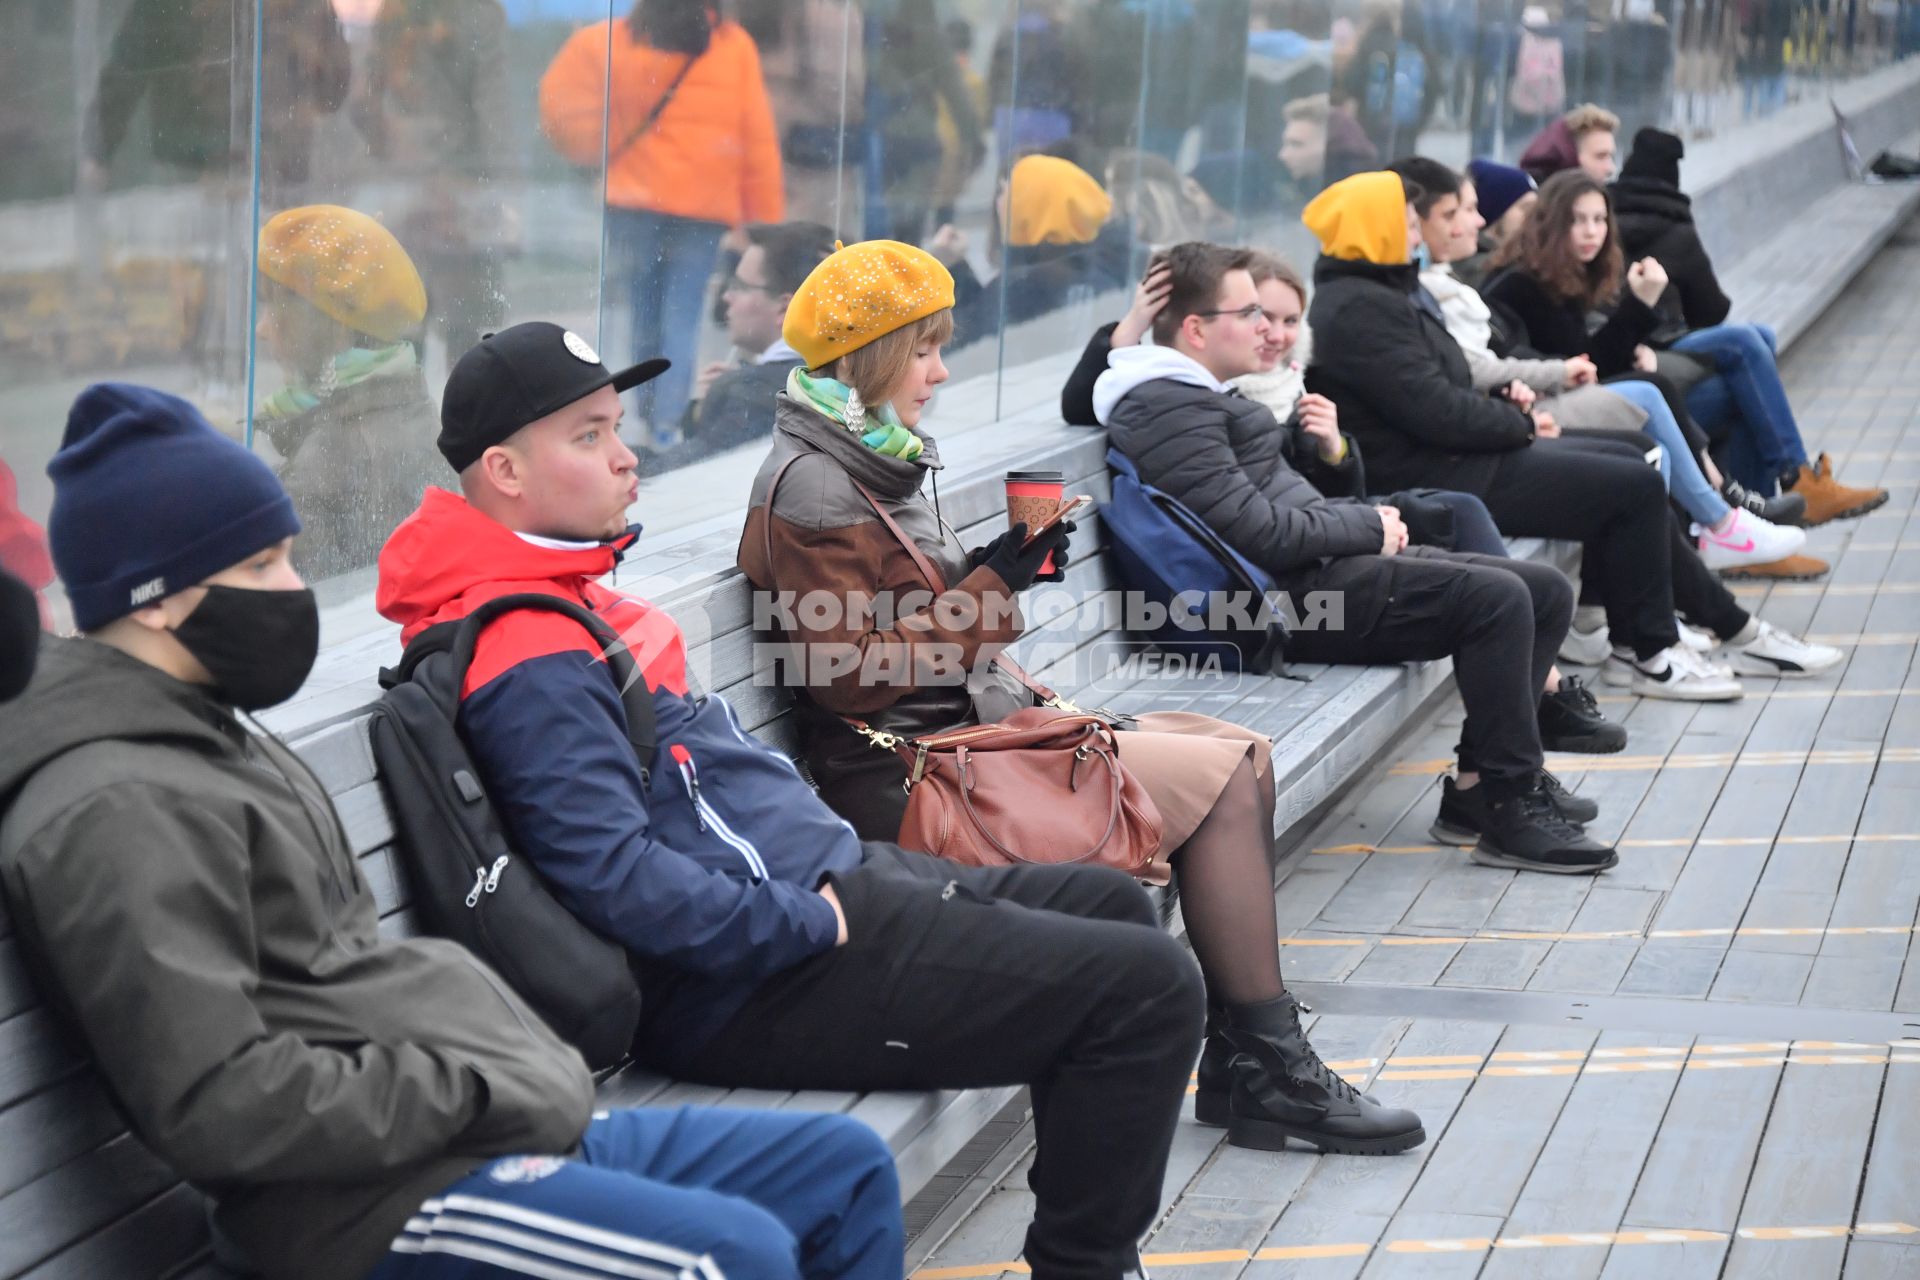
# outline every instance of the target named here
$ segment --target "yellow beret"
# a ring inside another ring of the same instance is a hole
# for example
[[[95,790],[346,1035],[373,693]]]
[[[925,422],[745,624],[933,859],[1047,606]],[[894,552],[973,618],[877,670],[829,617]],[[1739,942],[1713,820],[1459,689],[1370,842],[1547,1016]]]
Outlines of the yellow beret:
[[[1028,155],[1015,163],[1008,180],[1008,214],[1007,241],[1014,248],[1047,244],[1085,244],[1093,242],[1113,210],[1110,196],[1091,175],[1067,160],[1045,155]]]
[[[955,305],[955,285],[950,271],[929,253],[917,247],[896,241],[874,240],[847,246],[836,244],[836,251],[814,268],[794,294],[783,322],[783,338],[815,370],[893,331]]]
[[[261,274],[299,295],[323,313],[354,330],[386,341],[397,341],[423,323],[427,302],[425,287],[414,264],[396,238],[374,219],[349,207],[314,205],[282,211],[261,227],[258,254]]]

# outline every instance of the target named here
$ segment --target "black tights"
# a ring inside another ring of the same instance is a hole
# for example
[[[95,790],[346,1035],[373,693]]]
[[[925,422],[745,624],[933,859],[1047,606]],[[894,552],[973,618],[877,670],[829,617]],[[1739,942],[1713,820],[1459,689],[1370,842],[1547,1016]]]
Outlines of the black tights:
[[[1259,779],[1250,759],[1243,759],[1206,818],[1169,858],[1176,871],[1180,904],[1190,942],[1204,976],[1210,1005],[1242,1005],[1274,1000],[1286,992],[1279,964],[1277,924],[1273,896],[1273,788]]]

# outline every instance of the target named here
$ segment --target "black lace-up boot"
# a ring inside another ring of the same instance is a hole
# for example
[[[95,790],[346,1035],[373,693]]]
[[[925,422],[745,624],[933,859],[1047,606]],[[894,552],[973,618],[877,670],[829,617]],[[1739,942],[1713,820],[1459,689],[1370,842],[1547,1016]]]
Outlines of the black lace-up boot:
[[[1343,1080],[1322,1062],[1301,1028],[1299,1002],[1290,994],[1265,1003],[1227,1007],[1221,1015],[1218,1036],[1231,1046],[1228,1143],[1255,1150],[1282,1150],[1290,1137],[1326,1152],[1349,1154],[1389,1154],[1415,1147],[1426,1139],[1420,1119],[1411,1111],[1385,1107]]]

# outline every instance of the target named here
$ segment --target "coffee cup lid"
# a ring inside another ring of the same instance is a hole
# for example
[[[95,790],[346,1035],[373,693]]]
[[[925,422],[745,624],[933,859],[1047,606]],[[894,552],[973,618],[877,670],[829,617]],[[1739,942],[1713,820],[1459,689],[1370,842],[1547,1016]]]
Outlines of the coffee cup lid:
[[[1028,470],[1007,472],[1006,481],[1010,483],[1035,483],[1064,484],[1064,472],[1057,470]]]

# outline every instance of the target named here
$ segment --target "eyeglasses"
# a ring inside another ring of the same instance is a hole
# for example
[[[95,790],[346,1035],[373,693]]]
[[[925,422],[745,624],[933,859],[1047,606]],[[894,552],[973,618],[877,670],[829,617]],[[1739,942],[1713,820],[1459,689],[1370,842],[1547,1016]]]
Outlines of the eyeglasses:
[[[731,274],[726,282],[723,292],[739,293],[756,292],[771,293],[771,285],[748,282],[736,274]]]
[[[1220,309],[1190,313],[1205,318],[1232,316],[1248,322],[1264,315],[1261,305],[1256,302],[1237,309]]]

